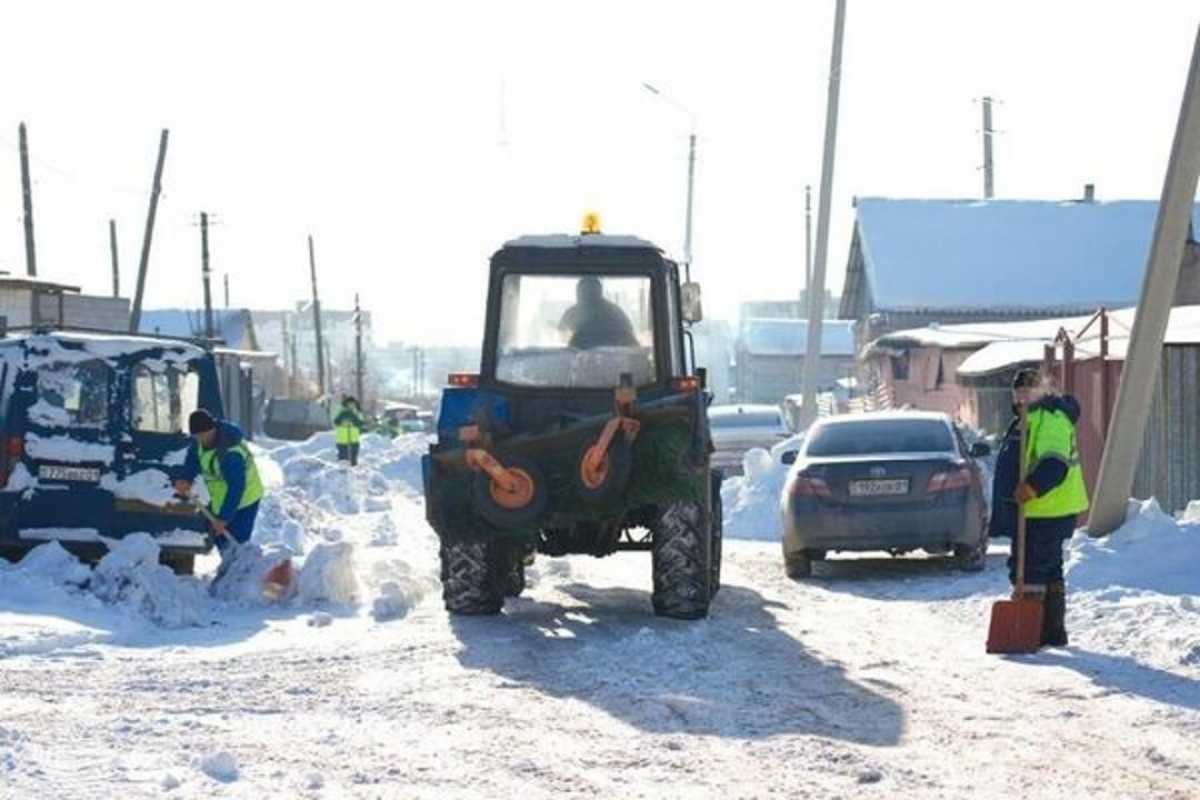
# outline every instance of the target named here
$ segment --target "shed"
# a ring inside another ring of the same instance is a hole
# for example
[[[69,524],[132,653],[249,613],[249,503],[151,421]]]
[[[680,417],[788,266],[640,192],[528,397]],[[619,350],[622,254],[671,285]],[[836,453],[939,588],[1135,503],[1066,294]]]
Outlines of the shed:
[[[808,319],[767,319],[754,318],[741,321],[736,347],[735,386],[739,402],[778,404],[788,395],[800,390],[807,351]],[[855,340],[853,322],[825,320],[822,327],[821,362],[818,377],[819,385],[830,389],[839,379],[855,375]]]

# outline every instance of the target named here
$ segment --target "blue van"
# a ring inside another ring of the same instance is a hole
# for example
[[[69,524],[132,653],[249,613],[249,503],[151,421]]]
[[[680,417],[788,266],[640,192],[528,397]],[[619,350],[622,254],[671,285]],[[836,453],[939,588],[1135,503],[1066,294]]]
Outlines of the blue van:
[[[185,431],[189,413],[200,407],[221,418],[223,409],[213,354],[190,341],[148,336],[57,331],[12,332],[0,339],[0,556],[14,561],[43,542],[56,541],[83,560],[94,561],[108,551],[108,542],[138,531],[154,535],[162,549],[162,561],[180,574],[192,573],[195,555],[207,552],[213,546],[205,523],[192,506],[174,499],[170,478],[183,461],[189,441]]]

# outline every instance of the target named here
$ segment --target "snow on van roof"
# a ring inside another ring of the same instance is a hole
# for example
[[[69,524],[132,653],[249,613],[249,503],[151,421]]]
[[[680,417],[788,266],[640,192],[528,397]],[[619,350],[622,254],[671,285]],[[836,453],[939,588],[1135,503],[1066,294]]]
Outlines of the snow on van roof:
[[[644,248],[659,251],[659,247],[652,243],[639,237],[628,235],[591,234],[549,234],[545,235],[526,235],[506,242],[504,247],[529,247],[555,249],[586,247]]]
[[[161,359],[166,362],[181,363],[203,356],[205,352],[202,348],[187,342],[136,335],[89,333],[66,331],[48,331],[44,332],[13,332],[0,341],[0,348],[22,347],[26,352],[33,352],[48,362],[77,362],[98,358],[107,359],[136,354],[150,350],[162,350]]]
[[[1019,200],[951,200],[860,198],[856,201],[857,231],[874,309],[882,311],[924,311],[934,309],[1017,311],[1054,308],[1069,313],[1102,306],[1117,307],[1137,302],[1159,204],[1155,201],[1071,202]],[[1193,225],[1200,229],[1200,207],[1194,207]]]

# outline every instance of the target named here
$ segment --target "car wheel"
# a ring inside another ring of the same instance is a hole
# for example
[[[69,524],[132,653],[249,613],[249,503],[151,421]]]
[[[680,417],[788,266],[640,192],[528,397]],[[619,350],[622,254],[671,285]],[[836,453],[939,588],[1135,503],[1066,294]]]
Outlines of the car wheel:
[[[957,567],[965,572],[980,572],[986,567],[987,540],[986,536],[982,542],[976,545],[954,545],[954,560]]]
[[[785,571],[788,577],[794,580],[800,580],[810,578],[812,574],[812,559],[805,553],[800,554],[785,555]]]

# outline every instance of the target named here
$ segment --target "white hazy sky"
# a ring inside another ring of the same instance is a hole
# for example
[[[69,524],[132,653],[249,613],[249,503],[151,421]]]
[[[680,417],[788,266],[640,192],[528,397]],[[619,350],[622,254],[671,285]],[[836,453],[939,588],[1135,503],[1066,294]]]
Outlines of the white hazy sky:
[[[234,305],[280,308],[308,295],[306,233],[314,233],[324,303],[348,307],[359,290],[382,339],[466,343],[479,340],[487,258],[508,236],[575,229],[585,209],[599,210],[607,232],[639,234],[678,254],[683,236],[687,117],[640,89],[641,80],[654,83],[697,114],[699,141],[695,221],[695,275],[704,285],[709,316],[731,316],[739,299],[794,297],[803,276],[803,186],[818,184],[834,0],[779,2],[465,2],[62,2],[6,3],[0,47],[0,269],[24,272],[16,125],[26,120],[31,138],[39,273],[101,293],[110,291],[107,219],[118,221],[123,288],[132,294],[159,129],[172,132],[147,290],[147,307],[200,303],[198,211],[216,215],[211,241],[214,270],[232,272]],[[996,190],[1001,198],[1074,198],[1092,181],[1101,199],[1158,197],[1200,12],[1195,0],[849,0],[830,260],[832,286],[841,287],[855,195],[974,197],[981,191],[980,95],[997,97]]]

